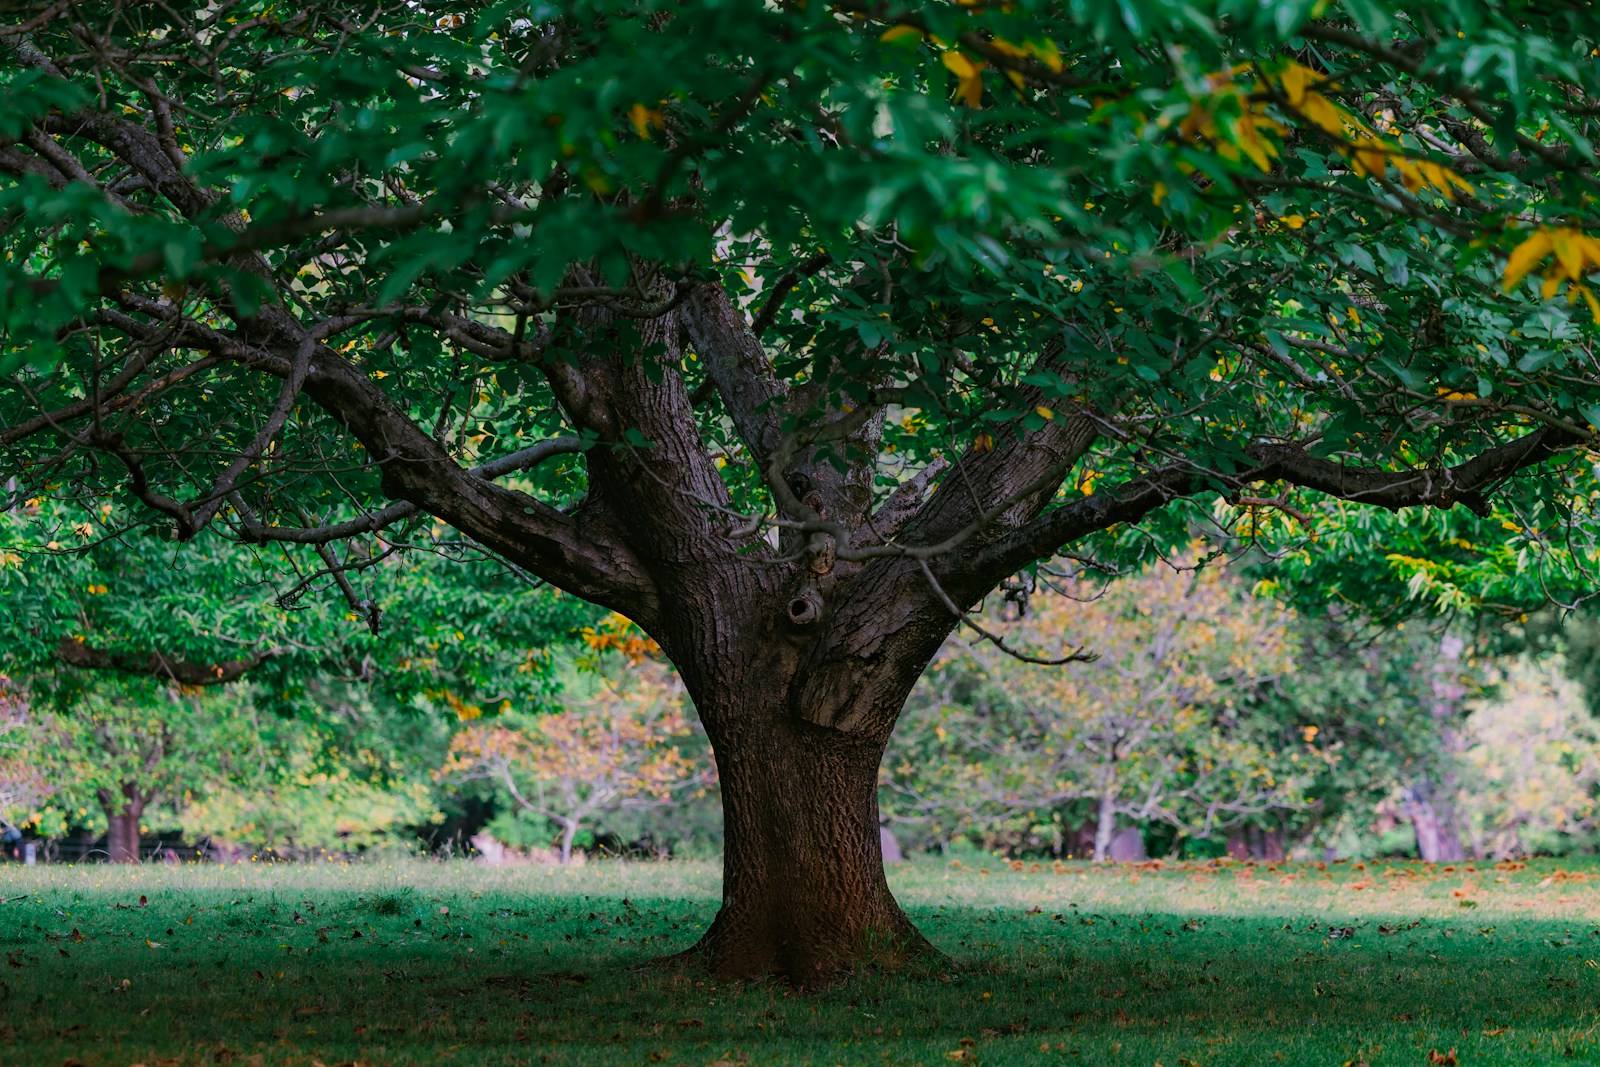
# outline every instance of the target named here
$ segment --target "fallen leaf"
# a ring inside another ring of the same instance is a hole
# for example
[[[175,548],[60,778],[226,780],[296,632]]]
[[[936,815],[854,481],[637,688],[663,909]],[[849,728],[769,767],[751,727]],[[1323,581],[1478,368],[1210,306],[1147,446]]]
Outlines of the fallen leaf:
[[[1452,1047],[1445,1053],[1441,1053],[1434,1049],[1430,1049],[1427,1054],[1428,1063],[1434,1067],[1458,1067],[1458,1061],[1456,1048]]]

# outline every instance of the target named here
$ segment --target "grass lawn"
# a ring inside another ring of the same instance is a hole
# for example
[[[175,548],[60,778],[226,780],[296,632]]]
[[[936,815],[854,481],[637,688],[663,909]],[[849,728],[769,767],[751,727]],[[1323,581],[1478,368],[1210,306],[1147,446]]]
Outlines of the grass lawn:
[[[1375,1065],[1480,1064],[1600,1063],[1600,871],[1554,862],[1431,869],[1412,864],[1258,866],[1220,863],[1096,870],[1084,865],[978,868],[926,861],[896,867],[891,880],[913,916],[956,963],[949,973],[919,978],[863,976],[810,996],[770,983],[725,983],[627,966],[690,944],[713,915],[719,875],[712,865],[595,863],[581,869],[486,869],[463,865],[0,868],[0,1065],[21,1065],[480,1064],[886,1064]]]

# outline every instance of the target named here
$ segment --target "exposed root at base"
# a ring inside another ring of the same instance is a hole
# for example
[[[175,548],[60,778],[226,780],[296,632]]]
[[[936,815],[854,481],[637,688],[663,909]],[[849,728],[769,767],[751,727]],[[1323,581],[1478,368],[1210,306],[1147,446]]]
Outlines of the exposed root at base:
[[[866,974],[891,974],[916,978],[932,978],[956,970],[955,962],[908,922],[890,938],[871,940],[855,953],[796,953],[785,946],[739,943],[714,924],[701,939],[688,949],[647,960],[631,967],[636,972],[681,974],[694,971],[729,980],[775,980],[809,992]]]

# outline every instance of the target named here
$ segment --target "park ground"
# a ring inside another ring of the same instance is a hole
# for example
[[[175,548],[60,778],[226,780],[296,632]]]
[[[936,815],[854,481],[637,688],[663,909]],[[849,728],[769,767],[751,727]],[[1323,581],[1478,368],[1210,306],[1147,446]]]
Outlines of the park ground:
[[[719,872],[714,864],[596,862],[580,868],[483,868],[460,863],[1,868],[0,881],[0,1063],[7,1067],[408,1064],[875,1064],[1384,1065],[1600,1063],[1600,868],[1563,861],[1430,867],[1413,863],[1054,865],[971,858],[901,864],[891,876],[899,897],[951,962],[920,976],[861,974],[820,992],[800,993],[779,984],[726,982],[639,964],[692,943],[715,913]]]

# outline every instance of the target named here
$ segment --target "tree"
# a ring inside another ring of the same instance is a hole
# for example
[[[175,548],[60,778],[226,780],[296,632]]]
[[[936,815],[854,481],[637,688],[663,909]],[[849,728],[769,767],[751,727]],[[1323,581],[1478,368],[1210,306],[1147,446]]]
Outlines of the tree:
[[[279,711],[294,712],[324,702],[314,691],[337,687],[339,678],[370,688],[384,704],[427,703],[427,693],[448,690],[476,700],[539,702],[550,691],[549,652],[598,615],[591,607],[537,584],[435,525],[409,531],[404,553],[393,546],[308,559],[232,541],[208,531],[176,551],[168,540],[150,536],[111,504],[91,510],[35,497],[0,515],[0,592],[9,602],[0,619],[0,665],[20,676],[52,677],[64,667],[191,686],[219,686],[249,676],[259,701],[276,694]]]
[[[1390,509],[1521,502],[1567,532],[1549,550],[1586,552],[1592,471],[1581,459],[1600,396],[1584,352],[1600,245],[1590,236],[1595,29],[1583,9],[1449,0],[1331,7],[1133,0],[1115,5],[774,2],[591,0],[532,13],[472,0],[368,5],[222,3],[194,10],[102,0],[68,6],[24,2],[0,35],[8,60],[0,158],[7,386],[0,398],[0,462],[19,493],[123,501],[126,523],[152,523],[183,542],[214,526],[243,541],[377,555],[435,516],[487,552],[639,623],[678,669],[716,751],[727,824],[724,905],[700,949],[717,972],[820,978],[871,955],[890,960],[927,949],[886,888],[879,849],[875,770],[908,692],[967,609],[1001,582],[1060,552],[1120,566],[1181,541],[1218,496],[1248,512],[1302,513],[1316,493]]]
[[[708,777],[679,746],[691,731],[684,713],[681,682],[639,647],[628,658],[628,669],[590,677],[591,694],[584,700],[576,683],[567,685],[563,709],[535,716],[505,715],[492,722],[475,722],[451,740],[450,757],[437,776],[459,780],[486,779],[501,787],[515,806],[558,826],[560,863],[571,861],[575,837],[585,824],[608,813],[652,808],[666,804],[686,790],[707,787]],[[615,640],[630,627],[615,615],[610,626],[588,631],[592,645]],[[642,639],[620,637],[623,647]]]
[[[1519,854],[1591,848],[1597,823],[1597,789],[1600,785],[1600,728],[1585,705],[1577,684],[1561,675],[1558,663],[1524,658],[1505,664],[1499,692],[1476,702],[1467,725],[1471,746],[1464,759],[1475,773],[1477,787],[1464,798],[1465,813],[1472,819],[1484,852],[1498,860]]]
[[[37,727],[24,738],[19,755],[54,788],[27,809],[41,826],[60,830],[71,824],[97,828],[96,809],[103,820],[111,862],[138,862],[142,832],[172,827],[222,846],[254,846],[292,855],[316,855],[320,850],[355,851],[397,831],[424,824],[437,813],[424,775],[430,761],[441,757],[446,741],[427,744],[431,719],[392,712],[379,719],[371,707],[351,708],[361,694],[342,694],[326,682],[310,684],[324,705],[321,717],[277,715],[246,683],[188,689],[154,680],[69,671],[53,685],[41,686]],[[339,723],[353,713],[377,720],[363,729],[358,743],[350,744]]]
[[[0,822],[15,825],[27,818],[52,790],[29,756],[27,739],[36,726],[31,717],[29,700],[9,678],[0,674]]]
[[[138,863],[142,821],[160,802],[175,803],[189,793],[199,793],[262,762],[257,736],[248,719],[233,713],[229,692],[187,692],[142,680],[124,682],[96,680],[92,685],[70,685],[54,693],[53,707],[30,744],[30,754],[46,778],[57,786],[53,804],[66,808],[98,808],[105,820],[108,858],[113,863]]]
[[[933,752],[913,754],[892,744],[887,764],[889,789],[915,802],[932,790],[976,795],[981,805],[1005,814],[1039,811],[1087,800],[1094,814],[1093,859],[1105,861],[1121,816],[1139,823],[1162,822],[1201,839],[1259,813],[1296,806],[1294,779],[1274,774],[1273,755],[1240,727],[1261,693],[1291,663],[1286,616],[1275,604],[1253,600],[1220,565],[1195,569],[1192,553],[1179,565],[1161,565],[1110,585],[1082,576],[1051,582],[1052,592],[1030,598],[1027,614],[1003,629],[1008,644],[1033,652],[1064,643],[1091,649],[1094,660],[1053,667],[1018,662],[991,644],[952,640],[936,660],[911,708],[935,715]]]

